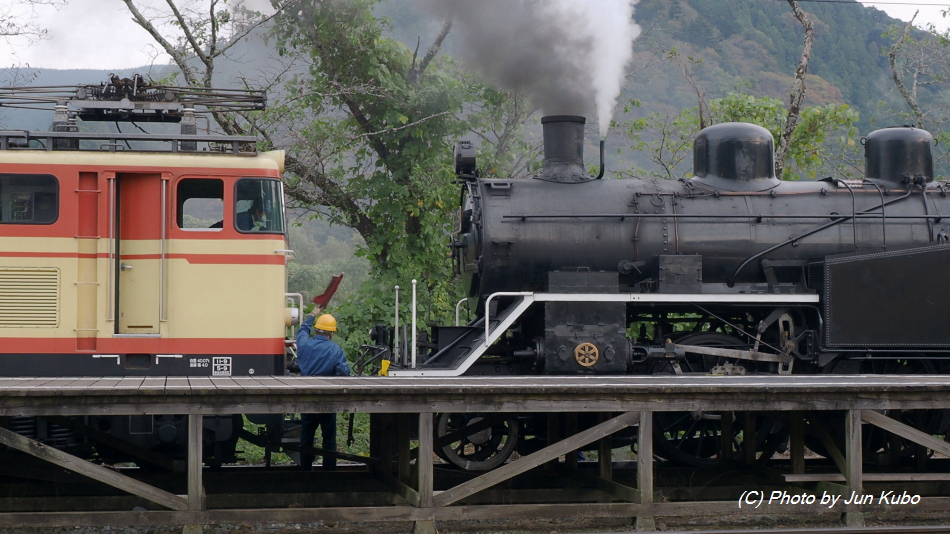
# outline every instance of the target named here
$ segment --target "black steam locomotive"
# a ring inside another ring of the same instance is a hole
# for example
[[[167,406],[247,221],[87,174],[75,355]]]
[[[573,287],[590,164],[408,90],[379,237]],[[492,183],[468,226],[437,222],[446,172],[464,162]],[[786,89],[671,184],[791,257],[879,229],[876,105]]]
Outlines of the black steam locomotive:
[[[782,182],[774,176],[773,139],[766,129],[746,123],[724,123],[701,130],[694,145],[694,178],[676,180],[603,180],[603,148],[600,177],[585,174],[583,157],[584,117],[552,116],[543,118],[545,162],[542,172],[532,180],[480,179],[471,144],[462,142],[456,149],[456,172],[465,189],[458,232],[452,244],[455,260],[478,312],[470,325],[434,328],[427,352],[411,364],[393,367],[391,376],[433,376],[534,374],[839,373],[946,373],[950,356],[950,286],[940,279],[950,268],[950,206],[947,183],[933,180],[933,137],[924,130],[902,127],[877,130],[866,137],[866,179],[852,182],[831,178],[805,182]],[[719,430],[718,415],[668,414],[656,422],[658,449],[673,458],[700,464],[723,452],[698,444]],[[485,468],[497,464],[507,441],[518,441],[519,422],[510,419],[492,428],[498,439],[481,436],[474,455],[456,444],[442,451],[454,463]],[[439,419],[440,432],[470,425],[472,417],[452,413]],[[929,423],[928,432],[945,433],[948,427],[942,414]]]

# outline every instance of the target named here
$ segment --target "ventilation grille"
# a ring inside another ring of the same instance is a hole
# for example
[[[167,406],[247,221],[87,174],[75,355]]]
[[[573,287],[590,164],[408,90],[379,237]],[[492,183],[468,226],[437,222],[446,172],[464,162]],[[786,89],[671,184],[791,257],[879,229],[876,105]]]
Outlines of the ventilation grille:
[[[0,327],[58,327],[59,270],[54,268],[0,268]]]

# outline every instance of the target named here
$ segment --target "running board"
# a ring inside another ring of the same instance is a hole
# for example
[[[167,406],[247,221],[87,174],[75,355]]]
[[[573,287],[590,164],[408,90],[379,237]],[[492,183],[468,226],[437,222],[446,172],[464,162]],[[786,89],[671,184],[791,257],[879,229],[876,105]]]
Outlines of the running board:
[[[388,376],[417,377],[455,377],[463,375],[507,330],[534,302],[620,302],[643,303],[680,303],[773,304],[779,305],[795,303],[802,304],[819,302],[818,294],[779,294],[757,293],[723,294],[673,294],[651,293],[628,293],[614,294],[507,292],[499,292],[491,295],[486,299],[485,310],[490,310],[491,301],[498,297],[515,297],[520,298],[512,306],[510,312],[493,328],[489,317],[485,317],[485,334],[481,343],[454,368],[428,368],[422,367],[398,369],[390,368]]]

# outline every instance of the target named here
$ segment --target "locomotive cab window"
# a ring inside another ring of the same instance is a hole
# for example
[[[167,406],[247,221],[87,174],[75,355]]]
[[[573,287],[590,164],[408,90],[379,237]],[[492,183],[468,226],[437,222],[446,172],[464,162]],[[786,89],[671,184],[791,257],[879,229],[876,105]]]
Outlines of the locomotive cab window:
[[[224,184],[222,179],[192,178],[179,180],[177,188],[177,224],[179,228],[187,230],[219,230],[223,228]]]
[[[59,184],[55,177],[48,175],[0,174],[0,223],[23,224],[53,224],[58,218],[58,210]]]
[[[284,228],[282,189],[279,180],[271,179],[245,178],[238,181],[236,185],[235,203],[234,210],[235,215],[234,226],[240,233],[283,233]]]

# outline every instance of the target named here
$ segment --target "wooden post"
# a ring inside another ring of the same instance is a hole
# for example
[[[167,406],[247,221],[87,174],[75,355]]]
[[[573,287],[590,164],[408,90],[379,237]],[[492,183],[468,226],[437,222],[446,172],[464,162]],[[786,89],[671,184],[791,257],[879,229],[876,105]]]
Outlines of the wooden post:
[[[845,439],[846,443],[845,458],[845,473],[846,485],[849,495],[844,497],[848,499],[852,495],[863,495],[862,451],[861,410],[847,410],[845,420]],[[865,526],[863,513],[859,509],[857,505],[847,505],[846,511],[842,515],[842,519],[846,526],[861,527]]]
[[[418,507],[423,508],[431,508],[433,504],[433,447],[434,436],[433,429],[433,413],[419,413],[418,428],[419,442],[417,458],[417,487],[419,495]],[[413,534],[438,534],[433,520],[423,520],[414,522]]]
[[[790,450],[790,457],[792,474],[802,474],[805,472],[804,443],[804,412],[800,411],[793,411],[789,413]]]
[[[188,511],[200,511],[204,509],[204,492],[202,479],[203,423],[203,416],[199,413],[188,414],[188,443],[187,466],[188,480],[187,484],[188,490]],[[183,534],[201,534],[203,530],[203,525],[183,525]]]
[[[639,504],[650,507],[653,503],[653,447],[652,438],[653,417],[652,412],[640,412],[640,417],[638,433],[637,476],[637,488],[639,492]],[[636,517],[634,521],[634,527],[637,532],[656,531],[655,519],[651,512],[651,515],[641,515]]]

